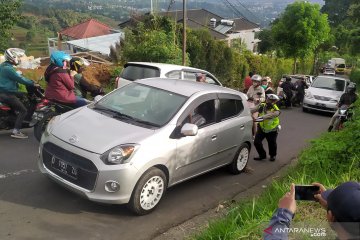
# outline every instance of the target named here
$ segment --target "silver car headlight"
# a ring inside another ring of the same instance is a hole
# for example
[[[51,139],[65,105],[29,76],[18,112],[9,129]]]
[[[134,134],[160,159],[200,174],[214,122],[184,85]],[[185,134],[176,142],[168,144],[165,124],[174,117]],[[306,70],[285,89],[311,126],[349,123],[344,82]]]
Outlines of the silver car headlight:
[[[131,157],[138,147],[138,145],[134,144],[123,144],[125,145],[120,145],[113,148],[102,154],[100,158],[102,159],[105,164],[115,165],[118,164],[124,164],[129,162],[131,158]]]
[[[310,91],[306,91],[305,96],[306,98],[310,99],[314,99],[314,98]]]

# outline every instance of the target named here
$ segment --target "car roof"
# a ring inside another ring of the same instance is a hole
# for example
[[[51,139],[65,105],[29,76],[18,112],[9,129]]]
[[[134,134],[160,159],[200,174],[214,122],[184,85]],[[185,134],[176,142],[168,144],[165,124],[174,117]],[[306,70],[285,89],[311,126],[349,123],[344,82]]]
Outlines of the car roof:
[[[197,82],[186,80],[166,78],[149,78],[137,80],[134,82],[138,83],[158,88],[185,96],[189,97],[194,94],[200,92],[209,93],[227,93],[239,95],[242,95],[242,93],[238,91],[228,88],[216,85],[205,83]]]
[[[321,75],[317,76],[323,78],[336,79],[348,81],[350,82],[350,80],[342,77],[335,76],[323,75]]]
[[[209,73],[208,71],[201,69],[186,66],[171,64],[163,63],[145,62],[129,62],[125,64],[128,65],[142,65],[154,67],[161,69],[165,71],[178,70],[186,69],[196,71],[200,71],[204,72]]]

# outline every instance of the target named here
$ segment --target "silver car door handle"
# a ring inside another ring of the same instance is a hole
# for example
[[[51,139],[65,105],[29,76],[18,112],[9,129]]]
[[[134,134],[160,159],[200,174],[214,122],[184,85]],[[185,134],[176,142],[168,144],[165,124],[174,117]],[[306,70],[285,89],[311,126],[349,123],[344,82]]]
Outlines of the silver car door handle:
[[[217,135],[214,135],[211,137],[212,141],[213,141],[217,139]]]
[[[245,128],[244,124],[243,126],[242,124],[240,127],[241,130],[244,130]]]

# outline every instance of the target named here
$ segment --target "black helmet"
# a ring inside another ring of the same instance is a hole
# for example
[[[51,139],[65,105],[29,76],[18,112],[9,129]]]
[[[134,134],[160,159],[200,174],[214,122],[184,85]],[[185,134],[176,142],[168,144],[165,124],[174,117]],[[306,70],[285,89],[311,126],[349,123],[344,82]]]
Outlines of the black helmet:
[[[70,69],[77,72],[82,68],[83,68],[90,65],[90,63],[85,58],[77,57],[73,57],[70,61]]]
[[[354,83],[350,83],[347,87],[347,91],[350,92],[355,92],[356,90],[356,84]]]

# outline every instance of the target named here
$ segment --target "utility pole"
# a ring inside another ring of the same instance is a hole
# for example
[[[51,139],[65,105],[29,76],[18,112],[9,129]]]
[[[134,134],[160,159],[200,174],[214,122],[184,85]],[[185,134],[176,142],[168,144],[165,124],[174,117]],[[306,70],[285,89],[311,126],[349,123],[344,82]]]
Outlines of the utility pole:
[[[152,15],[153,13],[153,0],[149,0],[151,1],[150,12]]]
[[[187,16],[186,11],[186,0],[183,0],[183,38],[182,55],[182,63],[185,67],[186,63],[186,20]]]

